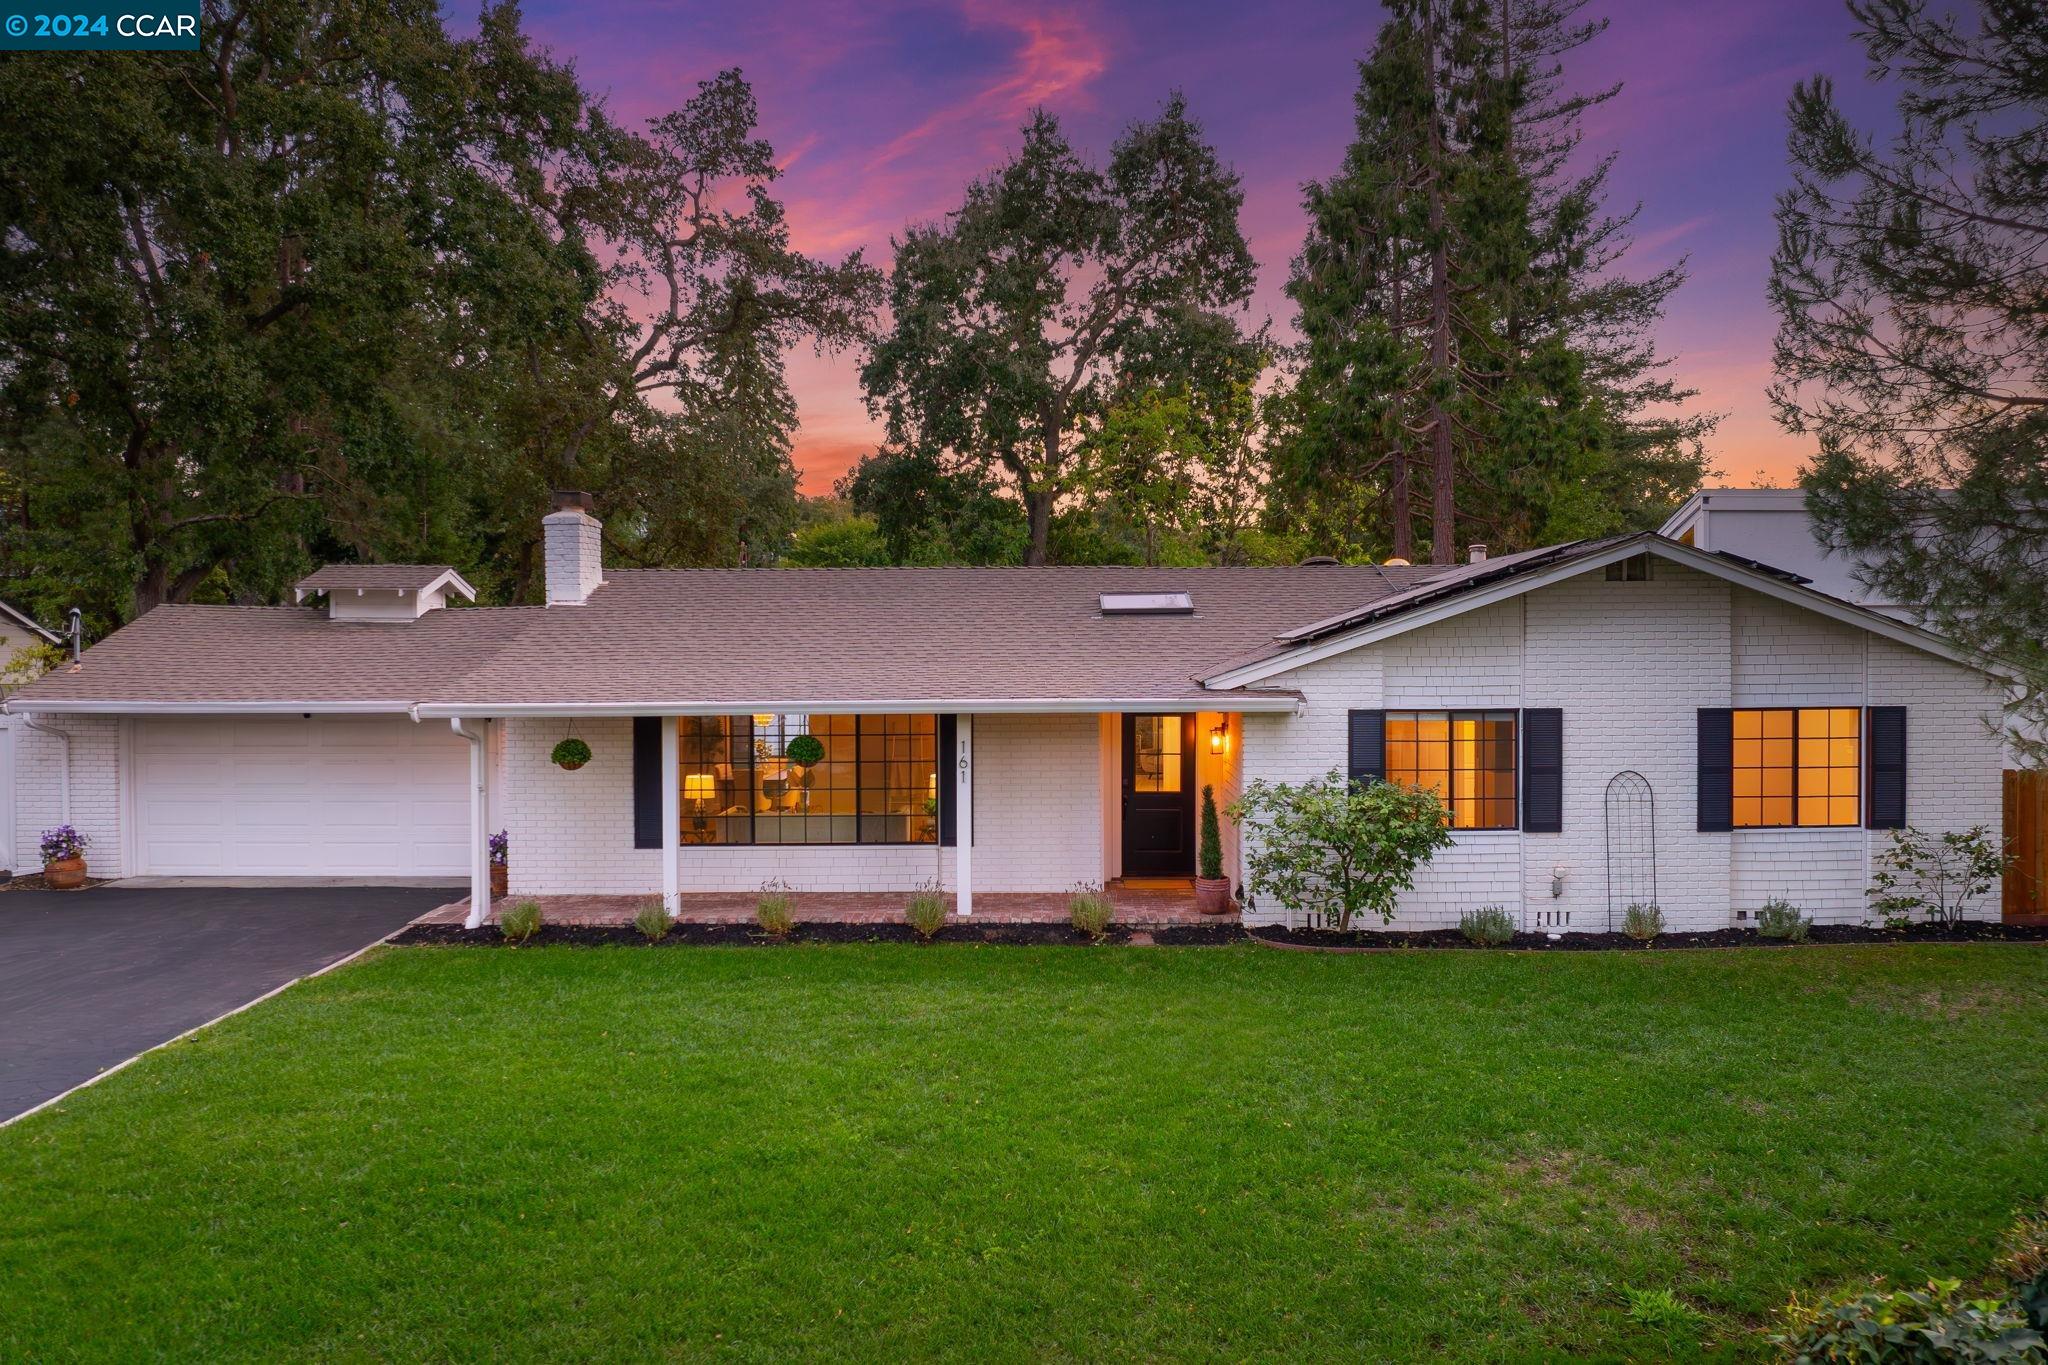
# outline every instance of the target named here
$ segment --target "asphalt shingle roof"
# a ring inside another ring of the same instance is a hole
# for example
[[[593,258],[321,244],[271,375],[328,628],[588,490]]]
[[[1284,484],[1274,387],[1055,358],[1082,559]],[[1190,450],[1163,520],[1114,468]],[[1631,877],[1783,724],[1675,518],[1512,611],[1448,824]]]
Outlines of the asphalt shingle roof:
[[[1204,695],[1197,677],[1295,627],[1381,599],[1445,573],[1444,568],[1321,565],[1271,568],[1151,568],[1099,567],[745,570],[615,570],[581,607],[446,608],[400,624],[338,622],[309,607],[160,606],[87,651],[79,669],[62,668],[16,695],[26,701],[451,705],[815,703],[879,701],[1196,700]],[[1188,616],[1103,616],[1098,605],[1102,592],[1190,591],[1196,610]]]

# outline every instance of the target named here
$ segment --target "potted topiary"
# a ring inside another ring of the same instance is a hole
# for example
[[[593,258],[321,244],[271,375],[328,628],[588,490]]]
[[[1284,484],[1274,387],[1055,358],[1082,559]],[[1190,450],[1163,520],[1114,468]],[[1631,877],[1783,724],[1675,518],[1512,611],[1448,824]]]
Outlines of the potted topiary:
[[[592,752],[586,742],[574,736],[569,736],[555,745],[551,754],[551,761],[565,771],[577,771],[591,759]]]
[[[1196,909],[1203,914],[1223,914],[1230,908],[1230,883],[1223,873],[1219,818],[1211,785],[1204,785],[1202,793],[1201,823],[1198,855],[1199,873],[1194,884]]]
[[[40,838],[40,849],[44,862],[44,877],[46,885],[53,889],[77,889],[83,886],[87,875],[85,851],[90,839],[68,823],[42,832]]]
[[[801,789],[804,807],[807,811],[812,768],[826,757],[825,744],[813,734],[803,733],[790,740],[785,748],[785,756],[789,763],[798,769],[798,782]]]
[[[502,830],[488,838],[490,894],[496,899],[507,896],[509,839],[506,831]]]

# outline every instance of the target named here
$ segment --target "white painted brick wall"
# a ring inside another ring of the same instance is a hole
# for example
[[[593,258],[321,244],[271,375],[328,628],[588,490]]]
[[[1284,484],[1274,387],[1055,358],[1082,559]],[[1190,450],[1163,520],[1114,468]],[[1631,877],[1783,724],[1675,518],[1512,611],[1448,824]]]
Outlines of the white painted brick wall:
[[[1696,829],[1696,711],[1713,705],[1902,705],[1909,707],[1909,820],[1930,830],[1999,824],[2001,747],[1981,719],[1996,712],[1997,698],[1979,674],[1671,563],[1659,560],[1649,583],[1609,583],[1597,572],[1282,675],[1270,684],[1298,689],[1308,698],[1305,714],[1245,717],[1245,780],[1298,781],[1344,766],[1349,708],[1562,707],[1564,714],[1564,830],[1559,835],[1467,832],[1419,874],[1394,923],[1401,928],[1441,927],[1481,904],[1504,903],[1532,928],[1540,912],[1566,912],[1571,929],[1608,928],[1606,797],[1609,782],[1624,769],[1642,773],[1655,795],[1658,899],[1672,929],[1719,929],[1772,895],[1783,895],[1823,921],[1864,919],[1871,850],[1889,836],[1854,829],[1699,833]],[[1280,907],[1260,903],[1252,922],[1278,922]],[[1999,913],[1995,891],[1974,907],[1985,918]],[[1564,867],[1563,896],[1550,895],[1553,867]]]
[[[504,722],[503,758],[495,783],[495,805],[511,839],[507,885],[512,894],[659,894],[661,878],[660,850],[633,848],[630,719],[579,721],[576,730],[592,746],[593,759],[577,772],[565,772],[549,762],[549,752],[566,731],[561,720],[517,719]],[[978,891],[1058,890],[1099,878],[1101,825],[1096,716],[1082,715],[982,715],[974,720],[976,783],[974,883]],[[954,855],[930,846],[685,846],[679,856],[684,891],[746,891],[778,878],[798,890],[897,891],[942,875],[948,889],[954,885]]]
[[[543,517],[544,543],[544,576],[547,600],[550,605],[582,603],[602,582],[602,523],[579,509],[565,509]]]
[[[120,782],[120,720],[109,717],[47,717],[38,722],[71,735],[71,822],[92,841],[87,850],[88,870],[93,877],[124,876]],[[54,736],[29,728],[21,718],[15,718],[15,841],[17,872],[40,868],[38,846],[41,830],[63,824],[62,771],[64,744]]]

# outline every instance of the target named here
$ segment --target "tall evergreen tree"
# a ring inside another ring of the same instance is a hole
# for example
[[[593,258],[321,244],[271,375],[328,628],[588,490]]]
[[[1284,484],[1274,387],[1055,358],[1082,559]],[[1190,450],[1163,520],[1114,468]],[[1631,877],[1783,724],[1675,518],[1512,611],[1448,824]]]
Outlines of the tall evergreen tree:
[[[1773,400],[1784,427],[1815,439],[1819,451],[1802,478],[1815,524],[1826,546],[1864,558],[1863,580],[1939,630],[2017,673],[2018,748],[2035,764],[2048,764],[2048,441],[2048,12],[2029,0],[1981,0],[1971,22],[1911,0],[1859,0],[1849,5],[1875,79],[1897,82],[1898,127],[1885,147],[1849,124],[1824,77],[1798,85],[1789,106],[1793,186],[1780,196],[1770,294],[1779,318]]]
[[[1315,487],[1323,507],[1332,476],[1365,486],[1370,496],[1349,506],[1381,509],[1386,534],[1347,536],[1413,557],[1416,473],[1428,480],[1430,554],[1447,563],[1465,538],[1506,548],[1644,524],[1696,486],[1706,464],[1699,442],[1709,420],[1656,417],[1647,410],[1690,397],[1665,380],[1646,334],[1682,271],[1633,282],[1615,270],[1632,216],[1602,213],[1606,162],[1575,178],[1569,174],[1583,112],[1613,92],[1573,95],[1564,88],[1559,57],[1599,33],[1599,24],[1578,23],[1573,0],[1397,0],[1360,70],[1355,139],[1337,176],[1306,189],[1310,229],[1290,282],[1305,339],[1297,439],[1289,445],[1286,472],[1295,488]]]

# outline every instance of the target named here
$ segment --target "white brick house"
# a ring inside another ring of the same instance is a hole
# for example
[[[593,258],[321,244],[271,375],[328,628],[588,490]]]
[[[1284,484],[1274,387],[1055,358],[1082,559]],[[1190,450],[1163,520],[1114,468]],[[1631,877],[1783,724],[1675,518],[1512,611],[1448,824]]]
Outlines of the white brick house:
[[[1295,782],[1335,770],[1435,787],[1451,801],[1455,838],[1400,903],[1399,926],[1438,927],[1483,904],[1506,906],[1526,928],[1604,929],[1628,900],[1656,899],[1673,928],[1719,928],[1777,895],[1826,920],[1862,919],[1873,852],[1900,823],[1944,831],[1999,823],[1999,684],[1934,635],[1809,589],[1800,578],[1645,534],[1454,566],[605,571],[600,523],[573,497],[546,520],[547,606],[463,608],[468,586],[444,566],[330,566],[300,586],[325,607],[160,607],[7,703],[31,728],[17,747],[16,845],[65,818],[88,832],[96,875],[468,877],[476,915],[487,904],[487,835],[507,832],[510,893],[660,895],[752,890],[772,878],[804,891],[902,891],[936,879],[971,909],[973,892],[1050,892],[1085,882],[1185,877],[1196,871],[1196,796],[1207,785],[1225,807],[1249,781]],[[1238,830],[1224,822],[1225,875],[1242,885]],[[569,737],[592,755],[572,770],[553,760]],[[1250,897],[1248,922],[1284,919],[1285,908]]]

